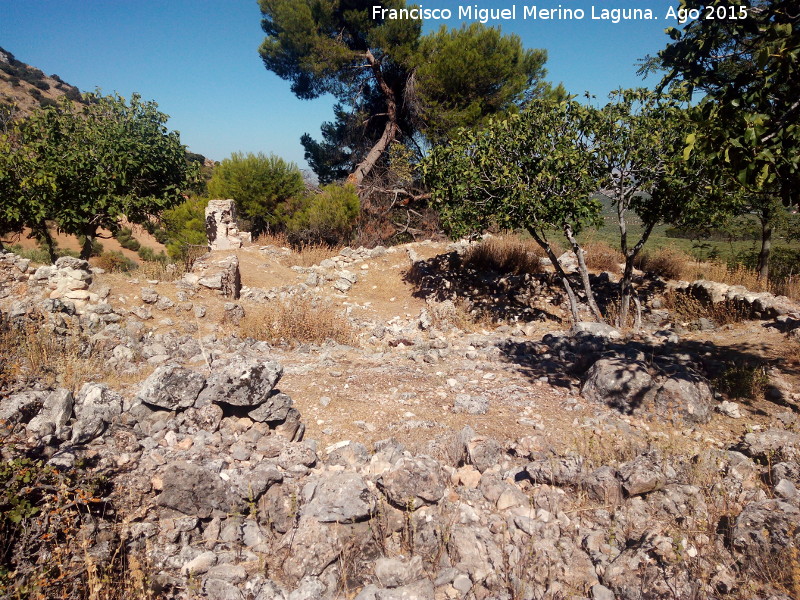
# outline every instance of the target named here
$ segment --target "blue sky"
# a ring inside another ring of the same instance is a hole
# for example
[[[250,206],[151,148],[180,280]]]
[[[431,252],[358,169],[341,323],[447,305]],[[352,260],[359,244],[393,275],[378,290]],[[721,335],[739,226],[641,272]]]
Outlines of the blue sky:
[[[106,92],[116,91],[127,97],[133,92],[158,102],[161,110],[171,116],[170,127],[178,130],[189,149],[220,161],[235,151],[275,153],[306,168],[299,137],[306,131],[318,137],[320,123],[332,119],[331,100],[300,101],[293,96],[287,83],[266,70],[256,52],[264,36],[260,26],[260,14],[256,0],[70,0],[0,0],[0,45],[22,60],[87,91],[99,87]],[[642,85],[635,72],[635,61],[664,47],[669,39],[662,31],[676,22],[665,19],[668,8],[678,3],[674,0],[606,0],[478,1],[430,0],[419,2],[424,8],[449,8],[457,15],[459,5],[486,8],[517,8],[517,20],[489,23],[520,35],[526,47],[547,48],[549,80],[563,83],[572,94],[588,91],[603,98],[612,89]],[[523,6],[581,8],[587,12],[583,21],[522,19]],[[590,19],[592,4],[598,13],[604,8],[650,8],[657,19],[612,23]],[[460,24],[456,18],[448,22],[426,22],[425,30]]]

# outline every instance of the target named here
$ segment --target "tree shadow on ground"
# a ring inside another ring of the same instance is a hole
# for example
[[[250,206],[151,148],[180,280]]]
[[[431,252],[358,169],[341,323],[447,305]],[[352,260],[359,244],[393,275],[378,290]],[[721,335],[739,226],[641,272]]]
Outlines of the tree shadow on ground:
[[[601,358],[617,358],[631,363],[631,368],[621,370],[617,375],[622,381],[615,382],[621,394],[625,395],[633,389],[627,379],[636,370],[635,363],[646,366],[657,374],[683,376],[687,369],[698,373],[708,379],[715,391],[719,390],[726,375],[735,367],[745,365],[755,376],[771,367],[777,367],[786,375],[800,376],[800,369],[781,360],[765,358],[766,346],[748,344],[718,345],[708,341],[683,340],[678,343],[652,343],[642,339],[611,341],[596,336],[586,335],[571,336],[566,333],[562,335],[547,334],[540,342],[508,338],[497,344],[504,360],[515,365],[531,382],[546,380],[553,386],[577,390],[583,385],[588,369]],[[742,403],[757,414],[766,415],[762,401],[800,413],[800,407],[792,403],[757,398],[731,397],[735,401]],[[633,396],[624,406],[634,410],[646,398]]]
[[[541,273],[512,274],[478,270],[465,265],[460,255],[454,251],[434,256],[429,259],[415,261],[403,279],[415,286],[414,297],[437,302],[449,301],[466,303],[475,315],[489,318],[493,321],[524,322],[551,320],[560,320],[556,310],[547,310],[546,306],[538,307],[531,304],[538,297],[551,297],[555,306],[561,303],[563,292],[551,274]]]

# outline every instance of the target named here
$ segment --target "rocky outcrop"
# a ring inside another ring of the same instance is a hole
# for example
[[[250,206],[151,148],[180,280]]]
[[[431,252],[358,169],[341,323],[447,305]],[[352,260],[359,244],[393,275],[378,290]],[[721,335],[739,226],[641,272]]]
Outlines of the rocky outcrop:
[[[727,302],[731,304],[749,318],[758,319],[772,319],[792,313],[800,313],[800,305],[784,296],[776,296],[768,292],[752,292],[740,285],[731,285],[705,280],[699,280],[692,282],[678,282],[672,286],[676,291],[688,294],[705,303],[716,304]]]

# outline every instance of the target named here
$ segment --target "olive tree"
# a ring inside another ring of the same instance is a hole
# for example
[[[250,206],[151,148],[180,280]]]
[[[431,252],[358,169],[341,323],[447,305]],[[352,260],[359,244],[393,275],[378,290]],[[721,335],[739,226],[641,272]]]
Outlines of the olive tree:
[[[577,300],[569,278],[559,263],[548,237],[555,228],[564,234],[576,255],[587,300],[596,320],[603,321],[592,292],[587,270],[577,236],[581,229],[599,220],[601,205],[590,196],[596,189],[595,173],[599,170],[586,131],[587,109],[575,101],[551,102],[540,100],[532,102],[523,112],[504,119],[494,119],[482,130],[461,129],[450,142],[433,150],[422,165],[423,177],[431,189],[432,201],[452,234],[457,236],[477,232],[493,224],[508,229],[524,228],[548,255],[568,295],[573,320],[579,320]]]

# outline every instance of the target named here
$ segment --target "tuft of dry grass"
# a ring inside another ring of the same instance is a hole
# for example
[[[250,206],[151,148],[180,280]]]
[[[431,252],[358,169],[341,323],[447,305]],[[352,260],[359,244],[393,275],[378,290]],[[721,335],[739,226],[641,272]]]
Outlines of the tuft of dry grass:
[[[661,248],[652,253],[646,252],[642,252],[637,258],[635,265],[638,269],[655,274],[666,279],[680,279],[687,278],[687,273],[693,260],[690,256],[678,249],[668,248]],[[697,277],[688,277],[690,279],[697,279]]]
[[[64,387],[75,393],[85,382],[95,379],[107,370],[104,362],[94,351],[87,337],[72,329],[61,336],[40,326],[39,322],[32,320],[20,327],[12,326],[8,323],[0,325],[0,371],[0,386],[11,383],[10,377],[34,376],[43,380],[47,385]]]
[[[759,280],[757,272],[742,265],[730,266],[719,263],[713,262],[711,263],[696,263],[687,267],[686,271],[687,279],[705,279],[731,285],[741,285],[752,291],[756,292],[769,291],[769,283]]]
[[[750,316],[749,311],[745,306],[729,300],[716,303],[705,303],[691,295],[670,290],[664,296],[664,307],[672,312],[681,320],[692,321],[701,318],[707,318],[713,321],[718,325],[723,325],[737,323],[748,320]]]
[[[185,262],[175,263],[168,263],[157,261],[146,261],[141,263],[135,272],[136,276],[142,279],[165,281],[175,281],[183,277],[184,274],[190,270],[190,263]]]
[[[464,331],[470,331],[475,332],[492,327],[491,319],[488,314],[480,312],[473,308],[467,300],[460,298],[455,301],[449,300],[438,302],[429,299],[427,303],[427,310],[434,328],[444,331],[454,327]]]
[[[595,271],[608,271],[616,273],[620,271],[620,264],[624,262],[624,258],[621,252],[604,242],[600,241],[587,242],[583,247],[585,254],[585,261],[588,269]]]
[[[277,247],[290,249],[291,253],[281,258],[279,263],[289,267],[295,266],[308,267],[319,264],[323,260],[330,258],[338,254],[341,248],[327,245],[322,243],[305,243],[299,246],[293,245],[284,233],[266,233],[260,235],[254,242],[259,245],[272,245]]]
[[[540,258],[544,256],[544,252],[535,242],[523,240],[513,235],[501,235],[490,237],[470,247],[463,256],[463,265],[481,271],[493,271],[498,273],[519,274],[542,272]]]
[[[266,305],[249,307],[239,325],[240,335],[275,343],[286,343],[290,345],[296,345],[304,343],[322,343],[330,339],[342,344],[353,344],[356,340],[356,332],[344,312],[331,304],[305,296],[299,296],[273,301]]]

